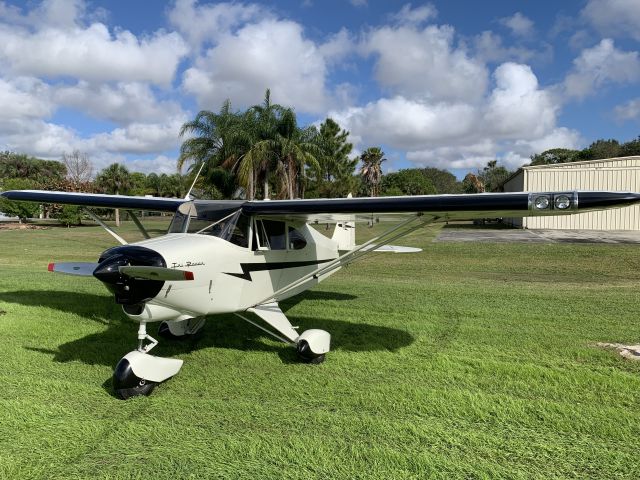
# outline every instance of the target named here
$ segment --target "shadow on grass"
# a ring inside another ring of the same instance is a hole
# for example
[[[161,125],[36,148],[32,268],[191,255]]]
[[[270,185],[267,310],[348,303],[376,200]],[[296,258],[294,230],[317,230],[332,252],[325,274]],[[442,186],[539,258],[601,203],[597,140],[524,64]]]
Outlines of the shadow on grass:
[[[56,362],[80,361],[87,364],[114,366],[123,355],[137,346],[137,323],[128,320],[110,296],[60,291],[21,291],[0,293],[0,301],[32,306],[41,306],[75,314],[104,325],[107,329],[61,345],[55,350],[26,346],[28,350],[51,354]],[[160,344],[152,352],[159,356],[176,356],[196,350],[212,347],[248,351],[267,351],[278,353],[283,362],[292,363],[297,361],[295,350],[279,344],[265,343],[267,335],[233,315],[207,316],[207,324],[201,333],[193,337],[175,341],[161,339]],[[300,327],[299,332],[312,328],[318,328],[331,332],[333,349],[351,351],[393,351],[411,344],[415,339],[404,330],[362,323],[352,323],[340,320],[301,316],[292,318],[292,323]],[[309,291],[283,303],[285,310],[303,300],[349,300],[356,297],[347,294],[318,291]],[[150,324],[148,329],[151,336],[156,336],[156,325]]]

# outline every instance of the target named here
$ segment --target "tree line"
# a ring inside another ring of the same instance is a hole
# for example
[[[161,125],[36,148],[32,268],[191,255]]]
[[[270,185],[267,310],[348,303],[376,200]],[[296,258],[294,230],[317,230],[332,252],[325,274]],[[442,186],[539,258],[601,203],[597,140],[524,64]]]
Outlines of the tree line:
[[[204,110],[183,125],[179,133],[183,140],[177,162],[177,173],[171,175],[151,173],[131,172],[123,165],[115,163],[94,174],[92,163],[87,154],[77,151],[65,153],[59,161],[44,160],[13,152],[0,152],[0,190],[19,189],[38,189],[183,198],[199,172],[193,195],[199,198],[222,199],[238,198],[253,199],[335,198],[345,197],[350,193],[359,196],[381,196],[495,192],[513,172],[492,159],[481,169],[470,173],[460,182],[448,171],[430,167],[405,169],[383,175],[385,154],[379,146],[368,147],[358,155],[353,155],[353,146],[348,140],[350,134],[329,117],[318,125],[301,126],[293,109],[272,102],[270,92],[267,88],[262,102],[243,111],[233,109],[229,100],[225,101],[218,112]],[[531,165],[552,164],[640,154],[640,137],[622,144],[614,139],[596,141],[583,150],[552,149],[531,156]],[[59,218],[65,224],[79,223],[81,216],[78,207],[19,203],[0,198],[0,211],[23,218],[41,215],[47,218]]]
[[[549,149],[539,154],[531,155],[531,165],[557,164],[562,163],[593,160],[640,155],[640,136],[635,139],[627,142],[621,143],[617,140],[613,139],[600,139],[595,141],[584,149],[578,150],[559,148]]]

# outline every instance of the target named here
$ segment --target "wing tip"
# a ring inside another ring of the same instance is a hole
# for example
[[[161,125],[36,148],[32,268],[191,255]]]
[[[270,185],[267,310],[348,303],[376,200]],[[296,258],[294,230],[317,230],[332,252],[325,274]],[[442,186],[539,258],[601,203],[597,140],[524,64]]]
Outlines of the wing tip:
[[[47,268],[49,272],[54,272],[55,264],[56,263],[49,263]]]

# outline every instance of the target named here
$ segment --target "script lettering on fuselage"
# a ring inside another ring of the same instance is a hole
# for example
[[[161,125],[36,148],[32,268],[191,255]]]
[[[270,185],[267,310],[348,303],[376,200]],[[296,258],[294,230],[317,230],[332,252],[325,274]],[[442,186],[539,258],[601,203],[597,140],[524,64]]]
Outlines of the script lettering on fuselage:
[[[181,268],[205,265],[205,263],[201,261],[193,261],[195,262],[190,261],[186,261],[183,265],[183,263],[172,262],[172,263],[170,268],[176,269],[177,268]]]

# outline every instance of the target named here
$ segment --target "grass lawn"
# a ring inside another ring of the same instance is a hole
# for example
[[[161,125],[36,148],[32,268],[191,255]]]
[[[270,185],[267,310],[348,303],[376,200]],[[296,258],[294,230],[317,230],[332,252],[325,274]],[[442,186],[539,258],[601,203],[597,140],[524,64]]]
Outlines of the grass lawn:
[[[421,254],[376,254],[343,270],[317,288],[282,304],[295,326],[328,329],[334,349],[321,366],[297,364],[294,349],[276,342],[232,316],[209,318],[204,336],[197,341],[161,342],[152,353],[185,359],[182,371],[148,396],[123,402],[111,396],[111,372],[120,357],[136,347],[136,324],[129,321],[98,280],[50,274],[45,269],[49,261],[93,261],[114,242],[100,227],[0,231],[0,478],[226,478],[230,479],[481,478],[637,478],[640,468],[640,365],[592,346],[596,341],[640,343],[639,300],[640,249],[634,245],[431,243],[440,227],[427,228],[397,243],[425,248]],[[124,238],[137,238],[134,227],[124,227]],[[373,232],[360,227],[360,241]]]

